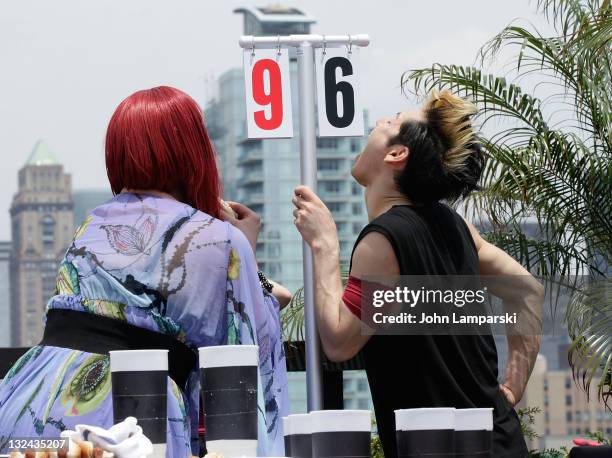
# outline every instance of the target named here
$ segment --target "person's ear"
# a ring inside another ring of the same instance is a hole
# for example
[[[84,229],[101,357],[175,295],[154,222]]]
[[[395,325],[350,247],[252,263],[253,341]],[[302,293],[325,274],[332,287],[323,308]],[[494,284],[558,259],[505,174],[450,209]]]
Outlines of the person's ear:
[[[407,146],[399,144],[395,144],[390,146],[384,159],[384,162],[391,166],[400,168],[404,166],[408,158],[409,154],[409,150]]]

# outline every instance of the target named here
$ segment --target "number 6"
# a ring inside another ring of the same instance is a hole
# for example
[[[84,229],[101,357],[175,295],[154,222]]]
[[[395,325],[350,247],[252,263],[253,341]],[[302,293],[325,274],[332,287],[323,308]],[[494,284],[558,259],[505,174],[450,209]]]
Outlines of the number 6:
[[[344,128],[350,125],[353,121],[355,113],[355,100],[353,87],[348,81],[336,81],[336,68],[340,68],[343,76],[353,75],[353,68],[351,63],[348,59],[341,57],[332,57],[325,64],[324,72],[326,113],[329,123],[336,128]],[[338,116],[337,95],[339,91],[342,95],[343,113],[342,117]]]

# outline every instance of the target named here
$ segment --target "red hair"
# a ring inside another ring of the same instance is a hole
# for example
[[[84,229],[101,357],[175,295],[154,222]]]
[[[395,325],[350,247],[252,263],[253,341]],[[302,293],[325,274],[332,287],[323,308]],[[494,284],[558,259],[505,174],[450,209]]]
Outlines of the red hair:
[[[123,188],[147,190],[152,189],[170,193],[179,192],[185,203],[214,217],[219,217],[221,188],[214,149],[205,127],[201,109],[192,98],[180,90],[165,85],[154,88],[135,92],[120,103],[110,120],[106,135],[105,152],[107,173],[113,193],[118,195]]]

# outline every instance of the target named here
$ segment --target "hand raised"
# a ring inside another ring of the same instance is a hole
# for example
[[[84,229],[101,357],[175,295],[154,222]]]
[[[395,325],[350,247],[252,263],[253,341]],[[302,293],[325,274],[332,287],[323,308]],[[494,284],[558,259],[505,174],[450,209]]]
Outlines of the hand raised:
[[[261,219],[259,215],[249,208],[241,203],[228,201],[227,203],[236,216],[232,215],[226,211],[223,212],[223,219],[242,231],[250,243],[254,253],[256,252],[256,246],[261,224]]]

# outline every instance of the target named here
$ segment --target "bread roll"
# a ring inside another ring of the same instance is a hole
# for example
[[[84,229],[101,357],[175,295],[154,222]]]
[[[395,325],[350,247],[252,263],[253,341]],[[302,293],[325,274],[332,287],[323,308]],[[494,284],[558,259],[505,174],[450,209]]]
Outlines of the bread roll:
[[[236,212],[230,207],[228,203],[221,199],[220,198],[221,208],[222,206],[222,211],[226,213],[230,216],[234,218],[237,218],[238,216]]]

